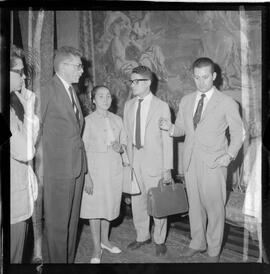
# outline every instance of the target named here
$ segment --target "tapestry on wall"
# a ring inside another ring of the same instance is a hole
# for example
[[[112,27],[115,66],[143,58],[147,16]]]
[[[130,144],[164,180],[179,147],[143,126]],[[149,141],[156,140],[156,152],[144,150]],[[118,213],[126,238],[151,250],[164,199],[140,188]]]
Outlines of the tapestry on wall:
[[[149,66],[157,76],[158,82],[157,96],[169,103],[172,109],[176,114],[180,98],[195,89],[190,68],[192,63],[196,58],[204,56],[211,57],[220,69],[220,80],[217,84],[219,89],[226,91],[230,94],[235,93],[235,97],[241,101],[242,76],[243,56],[243,47],[247,47],[248,80],[252,78],[252,82],[255,86],[260,84],[261,49],[260,38],[261,32],[260,11],[245,11],[246,25],[241,26],[240,11],[92,11],[93,21],[95,52],[95,83],[108,85],[117,99],[117,113],[122,115],[124,103],[131,96],[127,80],[132,69],[139,64]]]
[[[172,111],[172,118],[176,116],[181,98],[186,94],[196,90],[192,76],[191,64],[199,57],[209,57],[216,63],[217,79],[214,83],[218,89],[238,101],[247,132],[247,140],[235,161],[229,166],[228,175],[228,180],[233,189],[239,189],[244,192],[248,183],[246,179],[252,172],[254,165],[254,145],[261,136],[261,11],[246,11],[241,9],[233,11],[92,11],[91,15],[93,30],[94,51],[92,63],[94,64],[94,84],[104,84],[108,86],[116,99],[115,112],[122,116],[125,102],[132,96],[128,83],[129,75],[133,68],[139,65],[145,65],[151,68],[155,74],[158,81],[156,92],[157,96],[168,103]],[[258,175],[256,184],[260,184],[260,179]]]

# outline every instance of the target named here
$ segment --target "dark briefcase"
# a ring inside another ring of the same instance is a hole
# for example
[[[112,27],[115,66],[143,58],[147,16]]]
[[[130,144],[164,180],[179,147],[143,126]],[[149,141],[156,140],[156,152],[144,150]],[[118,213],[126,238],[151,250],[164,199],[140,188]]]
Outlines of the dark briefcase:
[[[147,211],[149,215],[158,218],[166,217],[167,216],[187,212],[188,210],[188,202],[186,193],[184,185],[181,183],[175,183],[173,179],[170,184],[164,185],[163,183],[163,179],[161,179],[157,187],[150,188],[147,194]]]

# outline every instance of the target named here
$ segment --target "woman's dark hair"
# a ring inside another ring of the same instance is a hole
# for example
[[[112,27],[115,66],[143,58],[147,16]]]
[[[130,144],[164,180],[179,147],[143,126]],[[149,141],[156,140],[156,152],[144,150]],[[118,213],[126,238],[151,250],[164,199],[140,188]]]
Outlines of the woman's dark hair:
[[[24,56],[24,54],[23,50],[14,45],[11,45],[10,52],[10,69],[11,69],[16,66],[17,62],[16,61],[17,59],[21,59],[22,60]]]
[[[94,87],[91,92],[91,109],[93,112],[96,108],[96,106],[94,102],[94,101],[97,91],[101,88],[105,88],[109,90],[110,94],[111,94],[110,90],[107,86],[103,85],[98,85]]]

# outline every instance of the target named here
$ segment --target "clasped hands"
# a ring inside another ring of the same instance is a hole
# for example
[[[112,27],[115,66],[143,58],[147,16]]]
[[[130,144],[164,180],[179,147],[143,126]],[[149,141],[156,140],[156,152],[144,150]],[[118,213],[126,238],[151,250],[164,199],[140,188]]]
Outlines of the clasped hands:
[[[121,145],[118,141],[114,140],[116,141],[112,141],[111,144],[112,147],[114,151],[118,153],[122,153],[124,152],[124,148],[122,144]]]

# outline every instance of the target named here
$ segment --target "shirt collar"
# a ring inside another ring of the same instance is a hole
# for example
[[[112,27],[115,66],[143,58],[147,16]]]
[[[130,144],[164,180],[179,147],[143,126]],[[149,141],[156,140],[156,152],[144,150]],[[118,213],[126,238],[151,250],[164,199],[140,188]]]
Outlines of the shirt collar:
[[[67,80],[66,82],[57,72],[56,74],[63,84],[66,90],[68,91],[70,86],[71,86],[68,82],[67,84]]]
[[[141,97],[137,96],[137,102],[139,99],[143,99],[143,102],[150,101],[151,100],[153,96],[152,92],[148,92],[150,93],[148,94],[143,98],[139,98]]]
[[[201,98],[201,95],[204,94],[206,95],[206,99],[208,99],[208,101],[211,97],[214,91],[214,85],[210,90],[205,93],[199,92],[201,91],[197,91],[197,99],[198,97]]]

